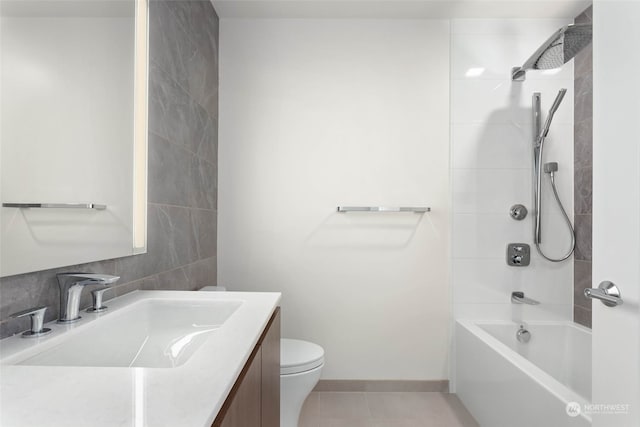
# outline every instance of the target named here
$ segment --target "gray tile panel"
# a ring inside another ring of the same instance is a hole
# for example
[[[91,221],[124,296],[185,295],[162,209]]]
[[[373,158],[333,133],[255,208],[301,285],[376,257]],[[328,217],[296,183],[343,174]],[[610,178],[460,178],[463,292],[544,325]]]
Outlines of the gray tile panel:
[[[576,56],[574,62],[574,214],[576,234],[576,249],[574,259],[574,321],[591,328],[591,301],[585,298],[582,293],[585,287],[591,287],[592,232],[593,190],[592,182],[593,178],[592,168],[593,162],[593,69],[592,46],[588,46]],[[591,6],[575,18],[575,23],[592,23],[592,8]]]
[[[59,301],[56,273],[66,271],[98,272],[122,276],[117,285],[105,294],[105,300],[139,289],[189,290],[216,284],[217,254],[217,183],[218,77],[219,19],[209,1],[168,2],[152,0],[150,4],[149,37],[149,139],[147,253],[139,255],[0,278],[0,337],[5,337],[28,329],[28,319],[8,320],[8,314],[39,305],[48,306],[47,321],[57,318]],[[90,293],[85,291],[81,303],[83,309],[91,305]]]

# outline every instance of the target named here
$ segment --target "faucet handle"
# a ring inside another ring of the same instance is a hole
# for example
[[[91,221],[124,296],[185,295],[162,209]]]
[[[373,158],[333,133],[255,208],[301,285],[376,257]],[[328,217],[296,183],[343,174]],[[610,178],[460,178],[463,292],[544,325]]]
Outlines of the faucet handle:
[[[40,337],[51,333],[51,328],[43,328],[44,321],[44,317],[47,307],[45,306],[41,306],[35,308],[27,309],[13,314],[8,317],[13,318],[20,318],[29,315],[31,320],[31,327],[30,331],[26,331],[22,333],[22,338],[27,338]]]
[[[76,284],[81,285],[102,284],[106,285],[115,283],[120,277],[118,276],[104,274],[84,273],[57,273],[58,281],[67,281]]]
[[[110,289],[110,288],[106,286],[103,288],[99,288],[91,291],[92,294],[93,306],[85,311],[92,313],[96,313],[104,311],[109,308],[102,303],[103,299],[103,293]]]

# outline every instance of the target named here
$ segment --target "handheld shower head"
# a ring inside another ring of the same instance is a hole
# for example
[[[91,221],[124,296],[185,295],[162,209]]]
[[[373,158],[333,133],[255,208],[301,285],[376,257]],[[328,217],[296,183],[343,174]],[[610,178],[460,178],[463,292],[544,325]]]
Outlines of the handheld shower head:
[[[549,111],[547,118],[538,138],[539,142],[546,137],[549,131],[550,126],[554,116],[562,101],[567,91],[567,88],[562,88],[558,93]]]

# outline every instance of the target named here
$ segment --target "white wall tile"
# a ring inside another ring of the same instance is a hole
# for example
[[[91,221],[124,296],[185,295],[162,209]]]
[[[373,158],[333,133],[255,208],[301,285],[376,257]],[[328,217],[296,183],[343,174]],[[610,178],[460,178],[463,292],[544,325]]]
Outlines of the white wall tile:
[[[453,123],[532,123],[532,113],[531,109],[533,92],[538,92],[542,93],[542,109],[545,117],[558,92],[562,88],[568,89],[563,101],[562,106],[557,112],[554,118],[554,124],[573,124],[573,80],[543,80],[528,80],[524,82],[511,82],[507,79],[501,80],[460,80],[452,80],[452,102],[451,107]]]
[[[460,34],[452,36],[452,66],[451,73],[452,79],[467,79],[471,80],[478,79],[510,79],[512,67],[521,66],[528,58],[546,39],[547,35],[526,33],[507,36],[500,34]],[[573,64],[572,62],[552,72],[544,70],[531,71],[527,73],[527,80],[544,80],[573,79]]]
[[[452,168],[476,168],[480,169],[507,168],[530,169],[532,165],[532,157],[531,126],[527,124],[500,124],[481,123],[477,124],[458,124],[452,125],[451,133],[452,137]]]
[[[543,262],[537,254],[533,254],[531,265],[527,267],[519,267],[507,266],[505,258],[485,259],[454,259],[453,264],[454,271],[453,276],[454,298],[457,304],[496,304],[508,302],[512,291],[523,291],[528,296],[544,304],[572,304],[573,289],[565,284],[573,278],[573,269],[571,263],[553,263]]]
[[[568,285],[573,283],[573,262],[553,263],[543,260],[532,247],[532,257],[530,268],[524,268],[522,286],[521,291],[544,304],[566,304],[572,307],[573,299],[573,287]]]
[[[506,39],[509,35],[520,34],[538,34],[542,37],[548,37],[555,31],[567,24],[573,23],[573,19],[453,19],[451,25],[451,34],[498,34],[503,35]]]
[[[548,321],[559,321],[571,319],[572,306],[565,304],[543,305],[532,306],[530,305],[519,305],[508,303],[503,304],[456,304],[454,307],[454,315],[456,319],[500,320],[511,320],[515,322],[521,322],[541,320]]]
[[[530,234],[530,229],[525,222],[515,221],[508,216],[508,211],[503,214],[453,214],[453,258],[473,258],[477,259],[488,258],[502,258],[506,252],[507,243],[523,242],[528,241]]]
[[[504,257],[491,259],[453,259],[453,286],[454,290],[453,297],[457,304],[503,304],[508,302],[512,291],[521,290],[525,285],[527,277],[527,269],[508,266]]]
[[[544,150],[543,163],[551,161],[559,162],[560,169],[559,174],[564,170],[573,172],[573,163],[574,159],[573,146],[573,123],[562,123],[558,122],[554,119],[544,145]],[[565,108],[564,100],[560,108]],[[546,118],[546,111],[544,115]]]
[[[452,56],[451,150],[453,198],[453,290],[454,316],[490,319],[537,320],[572,319],[573,262],[552,263],[541,258],[533,245],[533,221],[530,214],[524,221],[514,221],[507,215],[511,204],[522,203],[532,211],[532,121],[531,100],[534,92],[542,93],[543,121],[560,88],[569,89],[556,115],[546,142],[543,162],[558,161],[560,169],[556,176],[558,191],[567,211],[573,211],[573,64],[566,64],[558,74],[529,73],[525,82],[510,82],[511,67],[519,65],[556,30],[570,21],[532,19],[528,20],[454,20],[452,24]],[[543,250],[554,257],[565,253],[570,240],[565,225],[550,188],[548,175],[543,175]],[[531,243],[532,257],[530,266],[521,268],[506,266],[505,254],[507,243]],[[538,307],[510,304],[510,293],[515,290],[524,291],[527,295],[541,302]],[[484,70],[471,77],[466,74],[472,68]]]
[[[531,199],[531,171],[526,169],[453,169],[453,201],[454,213],[493,213],[506,215],[512,205],[516,203],[530,205]]]

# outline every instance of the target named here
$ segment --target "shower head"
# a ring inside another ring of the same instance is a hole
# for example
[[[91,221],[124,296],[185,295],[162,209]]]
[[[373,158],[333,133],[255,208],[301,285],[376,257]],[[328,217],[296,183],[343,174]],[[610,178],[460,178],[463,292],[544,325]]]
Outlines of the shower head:
[[[546,138],[549,131],[550,126],[554,116],[562,101],[567,91],[567,88],[562,88],[558,93],[550,109],[546,120],[544,126],[541,131],[538,137],[538,145],[542,139]]]
[[[526,61],[522,67],[516,67],[512,69],[512,80],[517,81],[524,81],[527,70],[550,69],[557,68],[565,64],[591,42],[592,38],[592,24],[572,24],[564,27],[559,30],[543,43],[530,58]]]

